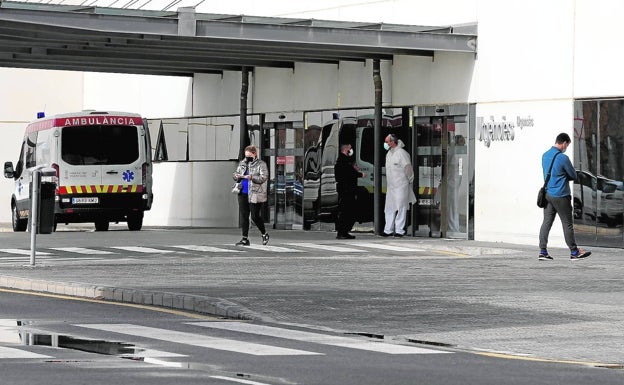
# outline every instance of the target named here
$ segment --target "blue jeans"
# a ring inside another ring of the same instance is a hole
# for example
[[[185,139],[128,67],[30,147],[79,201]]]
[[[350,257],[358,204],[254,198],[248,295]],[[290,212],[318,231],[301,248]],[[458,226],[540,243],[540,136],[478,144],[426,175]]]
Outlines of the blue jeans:
[[[553,197],[547,194],[546,198],[548,202],[547,206],[543,210],[543,222],[540,229],[539,238],[539,245],[540,249],[546,249],[547,247],[549,233],[553,224],[556,215],[558,215],[562,224],[565,241],[570,250],[574,250],[577,249],[573,225],[573,209],[571,201],[571,196],[561,197]]]

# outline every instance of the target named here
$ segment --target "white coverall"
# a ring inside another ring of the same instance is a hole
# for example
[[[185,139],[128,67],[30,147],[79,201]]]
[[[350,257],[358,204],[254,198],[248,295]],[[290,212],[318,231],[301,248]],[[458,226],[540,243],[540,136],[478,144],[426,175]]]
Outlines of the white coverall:
[[[395,147],[387,151],[385,167],[386,171],[387,190],[385,204],[385,224],[384,233],[389,234],[395,233],[403,235],[405,232],[406,214],[409,203],[416,203],[416,198],[413,192],[412,184],[414,179],[414,174],[410,156],[407,151],[403,149],[404,144],[400,139]]]

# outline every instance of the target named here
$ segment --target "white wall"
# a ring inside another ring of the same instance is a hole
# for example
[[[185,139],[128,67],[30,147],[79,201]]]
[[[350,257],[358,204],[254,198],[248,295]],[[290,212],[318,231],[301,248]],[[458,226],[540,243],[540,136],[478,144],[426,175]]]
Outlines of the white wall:
[[[575,24],[574,79],[574,94],[576,98],[619,96],[624,95],[624,78],[621,74],[624,63],[624,52],[621,48],[621,26],[624,15],[624,3],[620,0],[603,0],[599,1],[585,0],[576,0]]]
[[[475,199],[475,239],[479,240],[537,245],[539,230],[542,219],[542,210],[537,207],[535,202],[538,189],[543,184],[541,164],[541,155],[554,144],[556,136],[562,132],[567,132],[572,137],[573,104],[571,100],[543,100],[539,101],[488,103],[477,104],[477,118],[483,118],[484,123],[493,121],[497,123],[510,122],[514,125],[514,140],[493,140],[488,148],[477,133],[475,149],[476,161]],[[551,232],[550,246],[565,247],[560,223],[557,218]],[[521,127],[518,123],[518,117],[534,124]],[[572,161],[573,145],[566,153]]]
[[[147,118],[170,117],[180,117],[192,115],[192,78],[142,75],[97,73],[84,73],[84,109],[106,110],[136,112]]]
[[[154,183],[154,205],[151,211],[145,212],[144,225],[149,226],[187,226],[210,227],[236,227],[238,223],[238,211],[237,196],[231,193],[232,173],[236,167],[236,162],[169,162],[156,164],[153,177]]]
[[[2,87],[0,94],[0,130],[2,137],[0,144],[1,163],[11,161],[15,164],[18,158],[25,128],[28,122],[36,119],[37,112],[44,112],[48,115],[64,112],[77,111],[82,109],[83,99],[83,74],[78,72],[30,70],[26,69],[0,68],[0,83]],[[7,223],[11,221],[10,199],[14,188],[14,180],[0,177],[0,223]]]

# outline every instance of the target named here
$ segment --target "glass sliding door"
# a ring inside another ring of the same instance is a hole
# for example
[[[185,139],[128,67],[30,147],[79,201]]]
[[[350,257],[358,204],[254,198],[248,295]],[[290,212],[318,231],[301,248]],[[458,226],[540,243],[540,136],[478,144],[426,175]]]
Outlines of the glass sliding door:
[[[624,99],[613,99],[609,100],[575,101],[574,134],[574,163],[579,179],[574,183],[573,197],[575,228],[578,243],[590,245],[623,247],[624,243],[622,227],[624,208],[624,129]]]

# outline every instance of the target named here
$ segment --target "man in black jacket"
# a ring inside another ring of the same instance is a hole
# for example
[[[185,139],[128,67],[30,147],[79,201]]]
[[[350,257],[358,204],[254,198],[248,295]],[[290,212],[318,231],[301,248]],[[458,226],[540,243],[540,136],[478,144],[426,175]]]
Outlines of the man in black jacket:
[[[340,147],[340,152],[334,168],[337,185],[338,201],[338,211],[336,219],[336,223],[337,239],[354,239],[355,237],[349,233],[355,222],[356,199],[357,187],[357,177],[366,177],[365,173],[360,173],[357,166],[353,161],[353,150],[351,144],[342,144]]]

